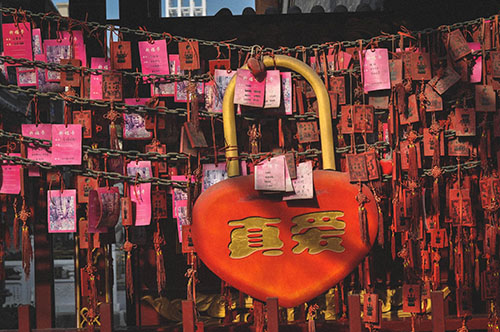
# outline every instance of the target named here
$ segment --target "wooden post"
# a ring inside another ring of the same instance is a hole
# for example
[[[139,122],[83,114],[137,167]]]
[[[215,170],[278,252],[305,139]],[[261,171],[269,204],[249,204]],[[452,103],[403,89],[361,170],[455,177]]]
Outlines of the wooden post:
[[[18,308],[18,331],[21,332],[31,332],[30,308],[30,306],[28,305],[19,305]]]
[[[278,332],[279,328],[279,317],[278,312],[279,314],[278,298],[274,297],[269,297],[271,298],[267,298],[266,304],[267,308],[267,331],[270,332]]]
[[[100,331],[103,332],[112,332],[113,330],[113,313],[112,304],[108,302],[106,303],[102,303],[99,308],[100,310],[100,320],[101,324]]]
[[[183,332],[194,332],[195,330],[194,313],[194,302],[190,300],[184,300],[182,302]]]
[[[432,316],[432,332],[445,332],[445,319],[444,302],[443,291],[432,291],[431,294]]]
[[[358,294],[348,295],[348,302],[349,324],[349,331],[352,332],[362,332],[361,311],[360,295]]]

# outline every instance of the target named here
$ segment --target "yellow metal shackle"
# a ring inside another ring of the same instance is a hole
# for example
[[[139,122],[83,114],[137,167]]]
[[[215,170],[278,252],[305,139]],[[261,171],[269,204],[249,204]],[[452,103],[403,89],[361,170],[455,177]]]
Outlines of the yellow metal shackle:
[[[323,169],[330,170],[335,170],[334,148],[329,95],[324,85],[324,83],[312,68],[303,62],[291,57],[283,55],[275,55],[274,57],[266,56],[263,57],[263,62],[266,67],[281,67],[292,70],[304,77],[314,90],[317,100],[319,115],[319,125],[320,129]],[[225,92],[223,103],[223,124],[225,141],[227,145],[226,150],[227,173],[229,177],[240,176],[238,154],[238,150],[235,120],[234,99],[236,79],[236,74],[231,80]],[[246,65],[241,68],[247,68]]]

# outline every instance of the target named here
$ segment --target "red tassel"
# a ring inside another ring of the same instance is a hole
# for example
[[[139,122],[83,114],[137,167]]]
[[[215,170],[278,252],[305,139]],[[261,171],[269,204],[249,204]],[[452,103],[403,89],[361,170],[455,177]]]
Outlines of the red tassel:
[[[367,214],[366,210],[364,206],[365,203],[369,202],[368,198],[367,197],[361,190],[361,185],[360,183],[360,188],[358,193],[356,196],[356,201],[357,199],[359,205],[358,208],[358,219],[360,230],[361,238],[364,243],[369,245],[370,242],[368,229]]]
[[[156,256],[157,283],[158,293],[161,293],[166,287],[166,275],[164,263],[164,259],[162,249],[162,245],[164,244],[164,240],[160,233],[159,225],[158,228],[154,235],[154,245]]]
[[[127,252],[126,261],[126,289],[127,297],[132,300],[134,292],[133,279],[132,269],[131,256],[131,252]]]
[[[378,207],[378,242],[379,244],[383,249],[384,245],[384,221],[381,209],[382,208]]]
[[[263,332],[264,328],[264,304],[260,301],[259,301],[255,299],[253,301],[253,310],[254,320],[255,332]]]
[[[24,270],[26,280],[27,278],[28,280],[30,273],[31,261],[33,257],[33,255],[30,236],[29,233],[29,229],[25,222],[22,227],[22,266]]]
[[[16,249],[19,249],[19,219],[17,213],[15,215],[13,229],[13,243]]]
[[[394,232],[392,232],[391,241],[391,248],[392,260],[394,261],[396,258],[396,245],[395,236]]]

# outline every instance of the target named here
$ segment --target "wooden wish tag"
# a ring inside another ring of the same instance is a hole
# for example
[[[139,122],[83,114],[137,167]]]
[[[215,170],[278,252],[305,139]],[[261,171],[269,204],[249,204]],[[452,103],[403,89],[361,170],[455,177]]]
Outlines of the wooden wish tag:
[[[329,91],[330,91],[337,94],[338,96],[338,102],[341,106],[342,105],[346,104],[345,79],[344,76],[337,77],[335,76],[330,76],[329,83]]]
[[[424,94],[425,98],[424,103],[426,111],[429,112],[442,111],[443,109],[443,102],[441,96],[428,84],[425,85]]]
[[[161,144],[158,140],[149,144],[148,143],[145,147],[145,152],[154,152],[162,154],[166,154],[167,150],[165,144]],[[158,172],[161,173],[167,173],[167,165],[166,161],[157,161],[159,162],[154,162],[153,166],[158,168]]]
[[[476,111],[481,112],[496,112],[496,93],[491,85],[475,85],[475,107]]]
[[[424,155],[424,156],[429,157],[435,156],[434,155],[434,150],[436,145],[439,141],[440,155],[442,156],[446,155],[445,154],[444,133],[442,130],[439,134],[438,140],[437,138],[436,140],[436,135],[431,134],[429,128],[425,128],[424,127],[423,132]]]
[[[328,91],[330,99],[331,111],[332,118],[335,119],[337,118],[338,106],[338,94],[334,93],[336,92]]]
[[[473,293],[472,288],[468,286],[462,285],[462,286],[457,288],[456,290],[457,312],[457,316],[460,317],[464,317],[468,315],[472,315],[473,311],[473,303],[472,298],[473,300],[472,293]]]
[[[167,207],[167,195],[165,190],[153,190],[152,193],[152,208],[153,218],[156,219],[164,219],[168,218]]]
[[[403,110],[403,112],[399,114],[400,122],[401,125],[405,125],[417,122],[419,122],[419,115],[416,95],[414,94],[413,94],[408,97],[408,103],[407,107]]]
[[[491,74],[493,78],[500,78],[500,52],[498,51],[494,52],[492,52],[490,53],[491,65]]]
[[[377,294],[369,293],[365,293],[364,297],[363,298],[363,322],[368,323],[378,323],[379,321],[379,307],[378,303],[379,301],[379,297]]]
[[[481,273],[481,296],[482,300],[493,300],[497,299],[499,287],[499,277],[497,272],[490,270],[486,270]]]
[[[434,248],[443,248],[448,247],[448,239],[446,229],[442,228],[444,229],[432,229],[431,232],[431,246]]]
[[[455,130],[456,136],[476,136],[476,116],[474,108],[455,108],[455,112],[450,115],[452,128]]]
[[[131,49],[131,45],[129,41],[119,41],[117,42],[111,42],[110,53],[111,51],[111,64],[113,69],[132,69]]]
[[[421,286],[417,284],[403,284],[403,312],[412,313],[421,313]]]
[[[318,142],[319,140],[319,135],[318,126],[316,121],[312,121],[308,122],[300,121],[301,122],[297,122],[297,138],[300,144],[301,143],[307,143]]]
[[[371,150],[364,153],[366,163],[366,167],[369,181],[370,180],[379,180],[380,178],[380,171],[379,160],[377,154],[374,150]]]
[[[454,224],[459,225],[471,227],[476,225],[472,215],[472,209],[471,202],[470,193],[469,189],[449,189],[449,215],[452,220]]]
[[[347,165],[350,179],[351,182],[364,182],[369,180],[367,166],[366,162],[366,158],[364,154],[346,154]]]
[[[214,60],[209,60],[209,70],[212,75],[214,75],[216,69],[223,70],[231,70],[230,65],[230,60],[228,59],[216,59]]]
[[[463,141],[459,138],[454,138],[456,139],[449,140],[448,143],[448,156],[459,157],[469,157],[471,153],[472,149],[470,142]]]
[[[134,214],[133,207],[133,203],[130,198],[131,197],[122,197],[120,200],[121,215],[122,225],[125,226],[133,226],[134,223],[133,218]]]
[[[77,197],[78,203],[88,203],[90,190],[95,189],[98,187],[97,179],[91,177],[87,177],[79,175],[77,177]]]
[[[450,35],[445,36],[449,41],[449,52],[453,60],[455,61],[462,58],[471,53],[471,50],[468,44],[461,31],[457,29],[448,34]]]
[[[122,90],[122,74],[115,72],[106,72],[102,74],[102,99],[106,101],[120,101],[123,99]]]
[[[182,253],[191,253],[195,252],[195,248],[193,242],[191,232],[191,225],[182,225]]]
[[[353,105],[353,128],[355,133],[373,133],[374,129],[374,107],[371,105]]]
[[[192,122],[185,122],[183,126],[185,132],[188,139],[189,145],[190,143],[191,148],[204,148],[208,147],[208,145],[201,129]]]
[[[79,111],[73,111],[73,124],[79,124],[82,126],[83,130],[83,138],[92,138],[92,111],[90,110],[83,110]]]
[[[401,169],[406,171],[409,170],[410,166],[409,143],[408,141],[402,141],[400,142],[401,164]],[[421,153],[420,142],[415,142],[417,143],[414,143],[416,147],[417,160],[417,164],[419,169],[422,168]]]
[[[80,82],[81,76],[79,71],[68,70],[64,70],[61,74],[61,79],[60,84],[61,86],[80,87]],[[61,65],[70,65],[76,67],[80,67],[81,65],[81,61],[77,59],[61,59],[60,62]]]
[[[460,76],[451,66],[447,66],[441,75],[436,75],[429,81],[429,85],[433,87],[438,94],[442,95],[452,86],[460,80]]]
[[[391,87],[395,87],[397,85],[402,83],[403,81],[403,63],[402,59],[392,59],[390,60],[389,61],[389,68],[391,84]]]
[[[485,227],[485,231],[483,243],[484,251],[485,255],[494,256],[496,252],[497,234],[498,232],[496,226],[490,224],[486,224]]]
[[[416,52],[411,54],[412,70],[412,79],[417,81],[426,80],[430,80],[432,77],[431,66],[431,62],[429,53]]]
[[[89,235],[88,230],[88,220],[81,218],[78,223],[79,237],[79,248],[82,249],[88,249],[89,247],[88,239]],[[100,248],[100,242],[98,234],[94,234],[93,239],[93,248]]]
[[[191,156],[197,156],[197,152],[196,149],[192,148],[187,134],[184,126],[181,127],[180,138],[180,146],[179,151],[181,154],[185,154]]]
[[[182,70],[196,70],[200,68],[199,50],[199,46],[197,41],[187,41],[185,42],[179,42],[178,45],[179,50],[180,68]]]
[[[353,125],[353,106],[351,105],[345,105],[341,106],[341,121],[340,119],[342,135],[343,134],[351,134],[354,132]]]

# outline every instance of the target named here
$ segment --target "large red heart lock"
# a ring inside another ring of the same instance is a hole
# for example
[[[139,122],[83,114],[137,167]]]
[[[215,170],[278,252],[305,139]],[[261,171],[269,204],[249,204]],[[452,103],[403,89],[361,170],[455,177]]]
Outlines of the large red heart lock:
[[[252,297],[264,301],[269,297],[277,297],[280,305],[286,307],[296,306],[318,296],[343,279],[356,267],[369,251],[375,240],[378,227],[377,207],[373,195],[365,185],[361,191],[369,201],[361,207],[355,197],[360,194],[360,186],[350,184],[348,174],[334,171],[333,146],[329,98],[321,80],[310,67],[291,57],[277,55],[273,58],[264,57],[264,65],[289,68],[296,71],[309,81],[317,96],[320,115],[320,127],[323,164],[324,170],[313,171],[313,178],[315,194],[312,200],[283,201],[279,195],[267,195],[254,190],[254,176],[231,177],[239,174],[238,154],[234,118],[234,78],[227,88],[223,103],[224,129],[227,145],[226,153],[229,179],[214,185],[200,195],[194,205],[191,232],[195,248],[200,258],[212,271],[229,284]],[[366,210],[366,224],[359,219]],[[368,234],[369,241],[363,241],[363,233]]]

